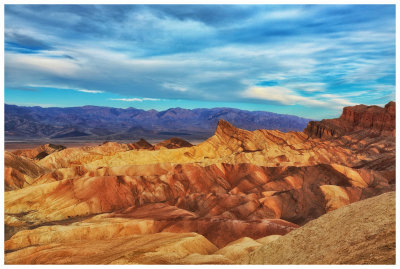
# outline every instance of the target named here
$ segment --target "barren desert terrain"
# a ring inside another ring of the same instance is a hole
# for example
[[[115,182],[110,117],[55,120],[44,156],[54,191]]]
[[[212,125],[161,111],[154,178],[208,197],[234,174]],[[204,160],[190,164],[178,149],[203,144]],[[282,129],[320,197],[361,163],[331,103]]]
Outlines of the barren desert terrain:
[[[150,143],[143,139],[136,142],[119,143],[113,142],[75,147],[47,144],[28,149],[6,150],[5,158],[5,264],[395,264],[395,102],[390,102],[385,107],[360,105],[344,108],[341,118],[310,122],[303,132],[283,132],[276,130],[261,130],[250,131],[238,128],[223,119],[219,121],[214,135],[195,145],[180,138],[173,138],[157,143]]]

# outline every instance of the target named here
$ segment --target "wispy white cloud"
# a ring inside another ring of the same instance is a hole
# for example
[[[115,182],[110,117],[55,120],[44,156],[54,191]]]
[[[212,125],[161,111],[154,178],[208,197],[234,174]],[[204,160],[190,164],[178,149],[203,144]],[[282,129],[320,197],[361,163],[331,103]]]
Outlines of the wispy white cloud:
[[[346,99],[336,95],[330,94],[325,94],[309,96],[303,96],[294,90],[285,87],[277,86],[257,86],[255,87],[251,87],[245,90],[242,94],[243,97],[248,98],[271,101],[276,102],[280,104],[287,105],[299,105],[315,107],[327,107],[333,109],[338,109],[344,106],[351,106],[357,104]]]
[[[287,79],[287,74],[283,73],[270,73],[268,74],[262,75],[260,76],[260,80],[277,80],[279,81]]]
[[[277,20],[290,19],[297,18],[304,15],[304,10],[300,8],[289,8],[291,9],[279,10],[273,11],[265,14],[263,17],[263,19],[270,20]]]
[[[348,96],[333,94],[322,94],[317,96],[320,98],[323,98],[328,101],[326,102],[339,104],[343,106],[353,106],[357,104],[357,103],[351,101],[345,98],[346,97],[350,97]]]
[[[318,82],[293,82],[289,83],[286,83],[285,86],[296,90],[299,90],[307,92],[324,92],[326,87],[326,83]]]
[[[177,84],[169,83],[163,83],[162,85],[163,87],[174,91],[185,92],[188,90],[187,88]]]
[[[102,93],[105,91],[94,90],[80,89],[71,89],[74,90],[81,92],[90,93],[96,94],[98,93]]]
[[[12,102],[8,104],[12,105],[25,106],[31,107],[38,106],[45,108],[50,107],[57,107],[57,105],[53,104],[45,104],[39,103],[23,102]]]
[[[275,23],[273,22],[279,23],[282,21],[287,20],[296,19],[303,16],[307,13],[306,9],[299,8],[295,8],[287,7],[289,8],[277,9],[268,9],[263,11],[265,12],[260,12],[255,14],[251,17],[241,21],[237,20],[232,21],[230,24],[219,26],[220,29],[230,29],[245,28],[250,27],[254,25],[258,25],[268,23]]]
[[[80,92],[96,94],[100,93],[104,93],[104,91],[98,90],[91,90],[80,88],[69,87],[65,86],[53,85],[47,85],[33,84],[29,84],[25,86],[27,87],[36,88],[50,88],[66,90],[71,90]]]
[[[110,98],[107,100],[118,101],[131,102],[135,102],[152,101],[160,101],[163,99],[153,98]]]
[[[380,92],[385,91],[389,91],[394,92],[396,87],[394,86],[396,85],[379,84],[371,84],[373,85],[369,85],[368,87],[376,91]]]
[[[81,68],[78,64],[70,60],[59,58],[53,58],[49,55],[53,53],[44,52],[39,54],[20,54],[7,52],[4,57],[5,64],[11,69],[17,69],[21,72],[32,72],[46,74],[47,77],[52,75],[66,77],[64,78],[72,77],[78,75]]]
[[[309,98],[299,95],[294,91],[288,88],[279,86],[271,86],[259,87],[251,87],[245,90],[242,94],[243,97],[273,101],[286,105],[290,105],[301,104],[305,105],[322,106],[326,104],[320,100],[312,99],[314,98]]]

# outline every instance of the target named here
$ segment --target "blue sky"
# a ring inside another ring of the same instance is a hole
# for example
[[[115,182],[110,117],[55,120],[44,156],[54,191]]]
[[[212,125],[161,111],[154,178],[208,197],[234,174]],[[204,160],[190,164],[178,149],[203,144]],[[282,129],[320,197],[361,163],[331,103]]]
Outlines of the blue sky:
[[[5,102],[11,104],[49,106],[72,106],[93,105],[163,110],[172,107],[194,108],[199,107],[232,107],[250,110],[261,110],[301,116],[316,119],[338,117],[344,106],[360,104],[381,105],[395,99],[395,5],[44,5],[5,5]]]

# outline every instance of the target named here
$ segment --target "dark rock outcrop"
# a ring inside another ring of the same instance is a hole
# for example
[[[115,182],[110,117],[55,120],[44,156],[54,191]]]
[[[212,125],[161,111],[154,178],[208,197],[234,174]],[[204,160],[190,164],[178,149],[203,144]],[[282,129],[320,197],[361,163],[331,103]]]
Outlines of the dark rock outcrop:
[[[186,147],[192,147],[193,145],[187,141],[183,139],[177,137],[173,137],[173,138],[166,140],[156,144],[154,147],[156,150],[164,148],[171,149]]]
[[[12,152],[14,154],[18,156],[21,156],[32,159],[37,159],[39,160],[55,152],[60,151],[66,149],[66,147],[62,145],[60,145],[50,144],[52,143],[48,144],[42,145],[32,149],[28,149],[16,150]]]
[[[140,140],[134,143],[127,144],[130,149],[142,149],[153,150],[154,148],[155,147],[148,142],[144,139],[142,137]]]

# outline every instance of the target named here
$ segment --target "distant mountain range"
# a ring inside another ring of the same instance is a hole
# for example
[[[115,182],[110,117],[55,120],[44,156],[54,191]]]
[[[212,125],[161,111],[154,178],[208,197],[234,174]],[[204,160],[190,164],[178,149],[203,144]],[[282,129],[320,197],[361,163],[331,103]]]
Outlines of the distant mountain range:
[[[163,139],[176,136],[191,140],[209,138],[214,132],[219,119],[227,120],[236,126],[247,130],[266,129],[275,129],[283,131],[303,131],[310,119],[294,116],[261,111],[248,111],[230,108],[192,109],[173,108],[159,112],[155,110],[144,110],[133,108],[122,109],[118,108],[91,106],[61,108],[53,107],[49,108],[35,107],[28,107],[5,104],[5,140],[50,138],[54,139],[107,140],[114,140],[137,139],[143,137],[147,139]]]

